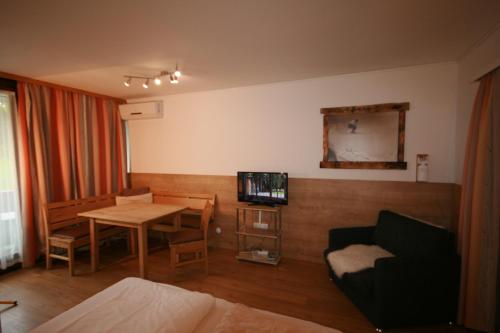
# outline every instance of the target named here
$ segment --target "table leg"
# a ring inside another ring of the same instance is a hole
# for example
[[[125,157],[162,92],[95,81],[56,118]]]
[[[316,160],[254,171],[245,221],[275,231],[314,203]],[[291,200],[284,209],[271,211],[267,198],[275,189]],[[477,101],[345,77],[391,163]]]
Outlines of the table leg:
[[[142,278],[146,278],[147,274],[147,264],[148,246],[147,242],[148,230],[148,224],[144,224],[138,227],[138,241],[139,259],[139,263],[140,277]]]
[[[97,226],[95,222],[95,219],[91,218],[89,221],[90,231],[90,238],[91,270],[92,272],[96,272],[97,269],[99,264],[99,249],[98,230]]]
[[[132,255],[136,255],[137,251],[137,247],[136,232],[134,228],[129,228],[129,244],[130,254]]]
[[[174,227],[176,231],[179,231],[181,228],[181,214],[179,213],[177,213],[174,218]]]

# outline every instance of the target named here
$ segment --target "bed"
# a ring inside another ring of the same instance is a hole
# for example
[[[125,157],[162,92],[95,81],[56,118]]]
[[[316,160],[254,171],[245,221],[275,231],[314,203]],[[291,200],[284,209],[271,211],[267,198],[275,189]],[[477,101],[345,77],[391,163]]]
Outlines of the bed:
[[[93,296],[31,331],[33,333],[49,332],[54,333],[63,332],[67,333],[78,332],[115,332],[119,333],[136,332],[144,333],[155,332],[196,333],[244,333],[249,332],[284,333],[300,332],[323,333],[340,333],[340,331],[310,322],[261,310],[250,308],[243,305],[229,302],[204,293],[194,292],[170,285],[157,283],[137,278],[126,278]]]

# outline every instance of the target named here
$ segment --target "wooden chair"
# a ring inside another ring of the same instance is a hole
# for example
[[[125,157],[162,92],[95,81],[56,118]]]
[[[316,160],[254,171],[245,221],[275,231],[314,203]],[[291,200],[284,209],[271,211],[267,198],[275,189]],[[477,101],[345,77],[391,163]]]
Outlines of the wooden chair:
[[[212,204],[208,201],[207,201],[201,215],[201,224],[199,229],[187,229],[168,234],[169,245],[170,249],[170,263],[171,267],[174,271],[178,267],[199,262],[203,262],[205,271],[208,275],[208,255],[207,238],[208,226],[212,212]],[[194,256],[190,259],[182,260],[182,256],[187,254],[190,254]]]
[[[181,214],[181,224],[183,228],[187,228],[200,229],[200,215],[205,206],[206,202],[209,201],[212,206],[211,217],[212,221],[215,217],[215,206],[216,194],[187,193],[163,191],[164,190],[153,190],[153,203],[181,205],[190,207]],[[156,227],[160,231],[161,228],[165,228],[160,224],[155,224],[152,229]],[[173,221],[165,221],[164,224],[171,225]],[[164,230],[168,232],[168,228]]]

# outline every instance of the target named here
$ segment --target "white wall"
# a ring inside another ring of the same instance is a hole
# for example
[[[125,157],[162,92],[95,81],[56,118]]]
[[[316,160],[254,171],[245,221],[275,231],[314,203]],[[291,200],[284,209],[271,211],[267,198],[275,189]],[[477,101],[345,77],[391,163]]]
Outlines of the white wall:
[[[239,170],[272,171],[287,171],[291,177],[415,181],[415,161],[417,152],[430,154],[430,182],[453,182],[455,178],[455,123],[457,94],[457,67],[455,63],[437,64],[271,84],[220,90],[163,96],[165,117],[159,120],[142,120],[129,122],[131,145],[132,172],[222,175],[234,175]],[[319,169],[319,163],[322,158],[322,124],[321,107],[344,106],[410,101],[410,110],[407,114],[406,127],[405,159],[408,163],[408,170],[357,170]]]
[[[458,65],[459,73],[458,92],[458,96],[456,140],[456,183],[460,184],[462,180],[462,175],[469,120],[477,90],[479,85],[476,79],[490,71],[496,67],[500,66],[500,26],[480,43],[466,54],[461,60]]]

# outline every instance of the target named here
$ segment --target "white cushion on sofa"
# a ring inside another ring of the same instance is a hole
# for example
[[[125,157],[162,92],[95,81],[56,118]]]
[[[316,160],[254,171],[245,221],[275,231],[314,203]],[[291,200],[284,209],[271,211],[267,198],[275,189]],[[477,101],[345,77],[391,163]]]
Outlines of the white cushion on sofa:
[[[343,274],[361,271],[361,270],[374,267],[376,259],[387,257],[394,257],[393,254],[376,245],[354,244],[356,245],[350,245],[343,249],[334,251],[327,255],[327,259],[332,269],[335,273],[337,277],[341,278]]]
[[[144,194],[131,196],[116,196],[116,205],[122,205],[134,203],[153,203],[153,198],[152,193],[148,193]]]

